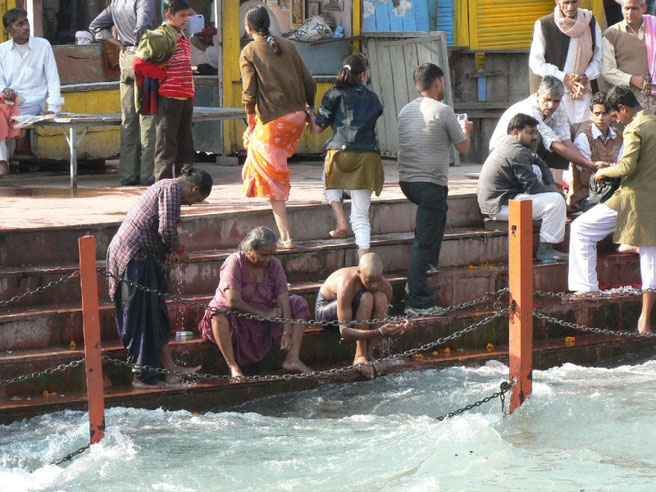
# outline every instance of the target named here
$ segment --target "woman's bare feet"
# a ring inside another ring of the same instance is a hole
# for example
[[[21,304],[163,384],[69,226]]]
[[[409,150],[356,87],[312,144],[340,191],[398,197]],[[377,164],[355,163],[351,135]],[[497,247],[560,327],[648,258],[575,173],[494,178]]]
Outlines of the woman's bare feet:
[[[282,366],[285,370],[292,372],[305,373],[313,371],[300,360],[301,359],[288,357],[283,361]]]
[[[639,254],[640,251],[638,246],[633,246],[625,244],[620,244],[617,250],[617,251],[621,253],[634,254]]]
[[[169,368],[169,369],[177,372],[181,372],[187,374],[194,374],[199,372],[202,366],[188,367],[176,365],[172,368]]]
[[[348,231],[348,227],[346,226],[337,226],[337,228],[333,230],[329,231],[329,235],[333,238],[337,238],[342,239],[346,238]]]
[[[355,370],[359,372],[363,375],[369,379],[374,379],[376,375],[376,372],[373,364],[367,365],[363,365],[369,362],[365,357],[356,357],[353,362],[354,367],[355,365]]]
[[[640,316],[639,320],[638,321],[638,332],[641,334],[651,334],[652,332],[650,328],[650,323],[649,318],[645,318],[643,321],[643,316]]]

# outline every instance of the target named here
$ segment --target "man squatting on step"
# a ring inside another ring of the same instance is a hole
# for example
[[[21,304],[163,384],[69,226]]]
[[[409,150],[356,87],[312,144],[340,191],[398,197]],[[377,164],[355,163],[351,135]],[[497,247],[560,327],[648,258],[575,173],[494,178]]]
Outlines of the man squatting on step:
[[[390,283],[383,275],[383,266],[380,257],[374,253],[368,253],[362,256],[357,267],[346,267],[333,272],[322,285],[318,294],[315,307],[315,318],[319,321],[338,321],[342,323],[354,320],[380,319],[386,316],[392,297],[392,288]],[[371,324],[363,324],[352,327],[340,323],[339,330],[343,339],[356,342],[356,351],[353,364],[358,365],[374,360],[374,348],[382,338],[400,335],[411,329],[409,321],[403,323]],[[375,366],[371,365],[359,369],[366,377],[373,378],[376,374]]]
[[[595,182],[607,178],[623,178],[617,191],[606,202],[598,204],[575,220],[572,224],[570,234],[570,258],[568,284],[570,290],[581,292],[595,292],[600,290],[596,270],[597,248],[596,243],[614,231],[613,242],[639,247],[642,289],[656,289],[656,209],[654,202],[656,191],[656,116],[641,107],[633,91],[628,88],[615,86],[609,93],[606,101],[615,120],[624,125],[624,151],[618,164],[598,171],[594,176]],[[642,312],[638,322],[638,332],[650,333],[650,317],[656,298],[656,292],[643,292]]]
[[[563,241],[565,232],[566,216],[566,204],[555,183],[551,172],[544,161],[531,151],[538,138],[538,120],[528,115],[520,113],[511,118],[507,128],[507,134],[499,140],[483,165],[478,183],[477,195],[481,211],[495,220],[507,220],[509,212],[508,199],[533,201],[532,211],[534,219],[541,219],[540,242],[536,258],[541,261],[552,261],[562,259],[567,259],[568,255],[554,250],[553,245]]]

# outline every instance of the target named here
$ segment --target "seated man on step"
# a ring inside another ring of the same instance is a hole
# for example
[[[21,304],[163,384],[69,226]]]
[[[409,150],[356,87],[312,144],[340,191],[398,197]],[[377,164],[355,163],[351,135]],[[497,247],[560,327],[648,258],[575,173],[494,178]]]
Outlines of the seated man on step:
[[[321,287],[317,297],[315,308],[315,319],[319,321],[338,321],[342,323],[355,320],[381,319],[387,315],[389,304],[392,298],[392,288],[390,283],[383,275],[383,266],[380,257],[374,253],[367,253],[361,257],[358,266],[341,268],[330,275]],[[374,360],[374,348],[382,338],[399,335],[410,329],[410,325],[408,321],[401,324],[363,324],[353,327],[340,324],[339,330],[343,339],[356,341],[356,351],[353,364],[358,365]],[[376,375],[374,365],[361,367],[361,372],[371,379]]]
[[[566,216],[566,203],[554,182],[552,174],[544,161],[530,150],[537,140],[539,122],[531,116],[519,113],[510,120],[507,129],[507,135],[501,138],[483,165],[478,182],[478,202],[482,212],[495,220],[507,220],[509,212],[508,200],[531,200],[533,204],[532,211],[534,219],[541,219],[540,241],[537,256],[538,260],[547,262],[567,259],[568,255],[554,249],[553,245],[563,241],[565,232]]]
[[[0,180],[9,172],[9,154],[5,139],[18,137],[19,132],[13,133],[13,122],[10,117],[18,113],[22,115],[35,115],[44,114],[47,102],[49,112],[58,113],[64,103],[60,93],[60,82],[57,66],[51,45],[46,39],[30,36],[30,26],[26,11],[21,9],[10,9],[3,16],[3,24],[7,33],[11,35],[12,39],[0,44],[0,106],[0,118],[4,118],[0,125]]]

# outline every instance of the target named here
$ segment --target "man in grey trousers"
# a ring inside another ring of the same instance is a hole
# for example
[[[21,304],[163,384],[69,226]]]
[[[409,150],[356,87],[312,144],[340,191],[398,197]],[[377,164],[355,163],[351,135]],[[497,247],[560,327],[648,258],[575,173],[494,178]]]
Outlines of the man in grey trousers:
[[[118,35],[117,42],[121,46],[120,65],[120,92],[122,113],[120,162],[119,172],[120,182],[123,186],[137,185],[149,186],[155,182],[154,173],[154,157],[156,138],[154,116],[145,116],[137,114],[135,104],[135,78],[133,66],[137,47],[141,37],[147,30],[155,28],[158,24],[154,0],[112,0],[111,4],[90,23],[89,30],[94,33],[115,27]]]

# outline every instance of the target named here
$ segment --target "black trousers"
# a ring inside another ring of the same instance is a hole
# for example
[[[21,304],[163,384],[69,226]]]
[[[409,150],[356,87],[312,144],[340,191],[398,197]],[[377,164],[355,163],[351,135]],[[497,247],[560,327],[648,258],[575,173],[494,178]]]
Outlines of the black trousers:
[[[192,165],[194,160],[194,151],[192,127],[193,99],[179,100],[160,96],[158,103],[158,111],[156,119],[156,138],[154,172],[156,180],[173,178],[179,176],[183,166],[187,164]]]
[[[415,235],[408,269],[405,301],[406,307],[425,308],[434,306],[433,294],[427,283],[427,272],[429,264],[437,266],[446,224],[448,206],[447,201],[448,187],[429,182],[400,182],[400,187],[405,196],[412,202],[417,205]]]

